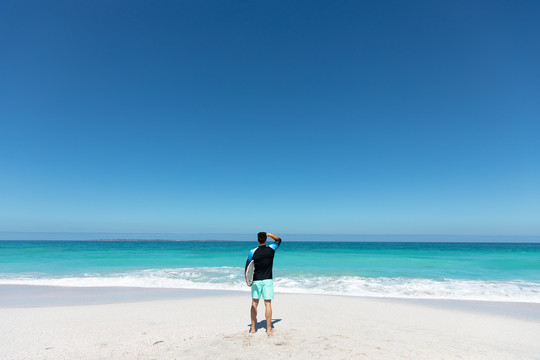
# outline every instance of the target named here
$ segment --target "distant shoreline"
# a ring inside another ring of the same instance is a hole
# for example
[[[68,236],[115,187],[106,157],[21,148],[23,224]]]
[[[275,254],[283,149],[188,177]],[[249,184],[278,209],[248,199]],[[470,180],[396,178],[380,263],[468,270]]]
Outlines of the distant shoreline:
[[[449,241],[409,240],[378,240],[332,240],[314,239],[312,240],[289,240],[288,243],[323,243],[327,242],[338,243],[343,243],[386,244],[472,244],[494,244],[507,245],[517,244],[540,245],[540,240],[536,241]],[[249,243],[256,242],[256,239],[252,240],[210,239],[203,240],[199,239],[124,239],[121,238],[117,239],[32,239],[0,239],[0,242],[216,242],[228,242]]]
[[[249,242],[256,241],[256,230],[252,233],[143,233],[127,232],[123,233],[117,232],[90,232],[86,233],[78,232],[24,232],[0,231],[0,241],[28,240],[77,241],[245,241]],[[326,241],[349,242],[428,242],[451,243],[540,243],[540,235],[451,235],[429,234],[320,234],[277,232],[286,241],[307,241],[311,242]]]

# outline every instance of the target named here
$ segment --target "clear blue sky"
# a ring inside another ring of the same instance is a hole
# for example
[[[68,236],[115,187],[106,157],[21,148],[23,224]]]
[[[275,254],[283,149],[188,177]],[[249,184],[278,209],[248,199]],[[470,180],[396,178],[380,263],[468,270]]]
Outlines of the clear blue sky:
[[[540,235],[540,2],[532,1],[10,1],[0,2],[0,231],[163,233],[252,233],[261,230],[280,233]]]

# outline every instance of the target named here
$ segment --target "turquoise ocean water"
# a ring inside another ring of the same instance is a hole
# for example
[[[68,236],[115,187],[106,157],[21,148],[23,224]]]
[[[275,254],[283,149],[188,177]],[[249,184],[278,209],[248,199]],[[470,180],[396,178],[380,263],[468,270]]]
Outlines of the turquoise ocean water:
[[[284,292],[407,298],[461,299],[540,303],[540,244],[464,243],[381,243],[353,242],[289,242],[285,240],[277,252],[274,264],[275,292]],[[248,290],[244,282],[243,271],[248,252],[256,246],[257,242],[205,241],[0,241],[0,284],[52,285],[69,286],[124,286],[203,289]]]

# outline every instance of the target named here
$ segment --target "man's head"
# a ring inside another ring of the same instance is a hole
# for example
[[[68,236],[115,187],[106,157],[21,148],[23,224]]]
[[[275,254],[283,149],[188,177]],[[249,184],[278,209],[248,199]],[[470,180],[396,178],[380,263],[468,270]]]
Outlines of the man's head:
[[[261,245],[266,243],[267,239],[267,233],[265,232],[259,232],[258,235],[258,241],[260,245],[261,243]]]

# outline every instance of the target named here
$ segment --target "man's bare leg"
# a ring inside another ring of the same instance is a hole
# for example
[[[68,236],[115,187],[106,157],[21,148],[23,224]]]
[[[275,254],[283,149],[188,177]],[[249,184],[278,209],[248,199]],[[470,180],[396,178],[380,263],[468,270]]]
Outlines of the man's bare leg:
[[[265,306],[265,314],[267,325],[267,334],[274,334],[274,329],[273,331],[271,322],[272,318],[272,313],[271,300],[264,300]]]
[[[250,333],[255,333],[256,331],[256,322],[257,312],[257,308],[259,301],[259,299],[252,299],[251,312],[251,326]]]

